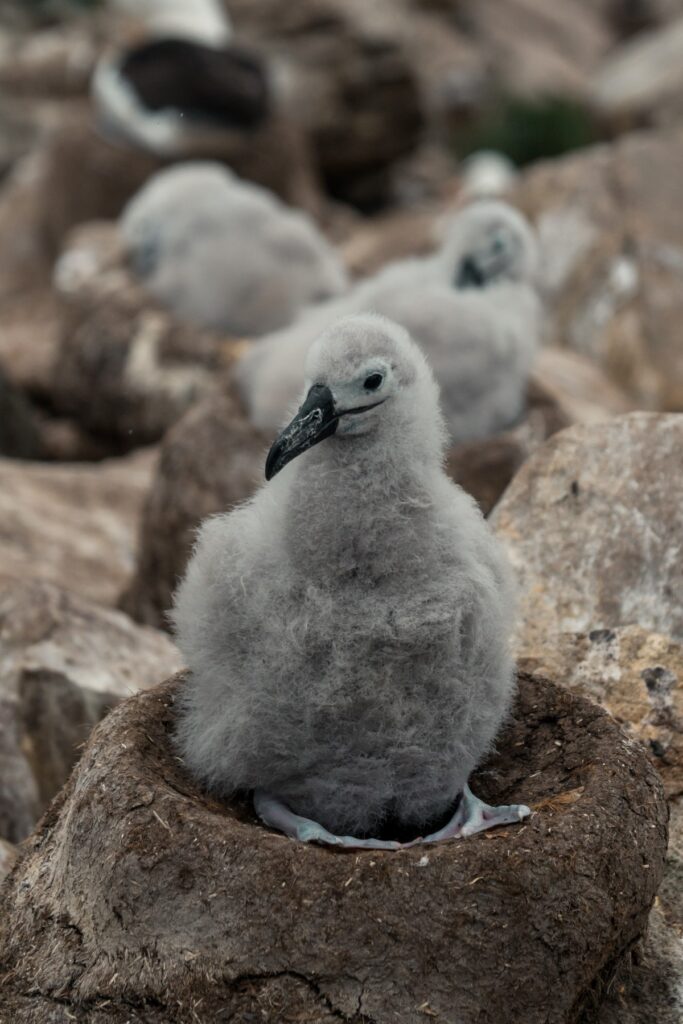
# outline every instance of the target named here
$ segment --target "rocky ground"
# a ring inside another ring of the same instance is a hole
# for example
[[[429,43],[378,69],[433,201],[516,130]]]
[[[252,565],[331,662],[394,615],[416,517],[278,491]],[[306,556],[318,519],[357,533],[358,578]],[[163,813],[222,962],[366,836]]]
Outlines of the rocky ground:
[[[126,263],[115,221],[124,203],[164,161],[101,132],[88,99],[89,79],[104,48],[138,30],[118,3],[0,2],[0,879],[0,1024],[203,1024],[210,1021],[417,1022],[430,1018],[450,1024],[680,1024],[683,1016],[683,183],[683,4],[675,0],[568,0],[381,0],[229,1],[239,39],[268,62],[278,102],[254,135],[231,137],[221,155],[241,173],[314,214],[356,278],[437,245],[446,218],[475,188],[462,157],[481,146],[505,150],[517,166],[505,195],[531,217],[540,238],[545,334],[522,420],[498,437],[449,449],[447,469],[478,501],[509,553],[521,586],[516,642],[521,692],[508,730],[479,778],[483,794],[532,804],[531,822],[429,852],[349,856],[292,844],[259,828],[246,804],[226,807],[208,799],[184,773],[169,742],[180,661],[164,618],[201,518],[247,498],[259,484],[270,438],[253,431],[235,393],[232,370],[252,340],[187,326],[149,297]]]

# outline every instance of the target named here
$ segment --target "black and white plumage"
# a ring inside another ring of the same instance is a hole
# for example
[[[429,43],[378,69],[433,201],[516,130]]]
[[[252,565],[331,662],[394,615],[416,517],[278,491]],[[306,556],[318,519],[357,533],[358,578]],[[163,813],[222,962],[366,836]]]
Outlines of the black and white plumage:
[[[488,200],[473,203],[456,216],[439,251],[430,257],[394,263],[340,297],[315,309],[305,310],[291,326],[259,341],[245,356],[238,367],[238,380],[250,418],[261,430],[277,429],[301,391],[306,355],[316,336],[338,317],[370,310],[385,315],[405,326],[426,354],[439,382],[446,421],[452,438],[460,442],[488,437],[513,424],[523,412],[528,378],[540,339],[540,302],[534,285],[537,268],[536,242],[529,224],[519,212],[503,202]]]
[[[234,42],[231,25],[224,6],[216,0],[119,0],[113,5],[118,13],[129,17],[139,30],[134,41],[107,50],[98,61],[90,87],[101,127],[107,133],[163,158],[221,154],[232,146],[238,133],[255,129],[264,123],[272,109],[270,73],[260,55]]]
[[[347,285],[347,276],[337,255],[307,214],[288,207],[268,190],[237,178],[227,167],[214,162],[192,161],[156,173],[127,205],[120,220],[120,229],[132,268],[156,298],[186,321],[240,335],[259,335],[290,323],[303,306],[339,294]]]
[[[176,739],[187,768],[214,792],[225,796],[253,788],[265,818],[298,838],[360,844],[333,834],[374,835],[388,822],[421,831],[449,812],[459,797],[471,831],[524,817],[527,808],[483,809],[466,788],[468,776],[490,748],[510,705],[515,676],[508,646],[514,603],[510,573],[502,552],[473,501],[442,472],[444,433],[435,381],[425,359],[401,326],[370,314],[335,323],[312,347],[307,365],[310,388],[301,410],[271,448],[266,471],[269,481],[248,503],[205,522],[172,611],[177,640],[190,668]],[[462,822],[447,834],[468,834]],[[473,825],[472,802],[479,808]]]

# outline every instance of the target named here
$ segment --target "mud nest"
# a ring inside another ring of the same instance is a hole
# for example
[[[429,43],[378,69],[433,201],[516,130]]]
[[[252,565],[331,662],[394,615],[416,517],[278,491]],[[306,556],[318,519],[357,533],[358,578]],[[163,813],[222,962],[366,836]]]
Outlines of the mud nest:
[[[542,678],[522,674],[513,716],[492,758],[472,779],[473,790],[489,802],[528,802],[536,812],[528,822],[442,845],[393,852],[341,851],[295,843],[258,825],[247,800],[228,806],[204,795],[187,775],[170,742],[181,676],[123,703],[96,728],[71,779],[42,820],[5,885],[0,924],[0,1019],[19,1024],[183,1024],[226,1021],[424,1023],[426,1014],[461,1024],[554,1024],[577,1021],[641,933],[661,877],[666,845],[667,810],[658,777],[642,751],[603,710]]]

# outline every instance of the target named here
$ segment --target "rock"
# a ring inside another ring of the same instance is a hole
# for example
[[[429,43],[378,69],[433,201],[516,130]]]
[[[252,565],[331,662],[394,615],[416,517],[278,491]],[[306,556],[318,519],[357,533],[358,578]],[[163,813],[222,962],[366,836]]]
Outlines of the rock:
[[[505,93],[517,96],[542,95],[585,97],[587,93],[586,76],[595,69],[611,43],[611,34],[594,3],[588,5],[580,0],[570,0],[562,4],[549,4],[543,0],[463,0],[461,16],[469,22],[470,30],[487,56],[493,79]]]
[[[561,414],[571,423],[591,423],[603,420],[612,415],[621,414],[635,410],[635,405],[594,361],[573,351],[545,345],[538,353],[532,377],[532,381],[542,388],[550,400],[555,402]]]
[[[34,373],[40,365],[43,354],[39,353],[34,362],[18,360],[19,365],[10,364],[13,374],[19,378],[19,384],[9,378],[3,367],[3,356],[9,356],[16,337],[8,339],[3,315],[3,342],[7,342],[7,350],[3,352],[4,344],[0,343],[0,456],[23,459],[71,461],[102,458],[107,453],[72,422],[64,418],[54,417],[27,398],[24,389],[27,382],[31,391],[39,395],[53,375],[43,377],[41,373]],[[25,381],[21,379],[24,370],[28,370]],[[27,348],[34,349],[29,340]]]
[[[582,0],[570,0],[559,6],[542,0],[458,0],[457,4],[435,0],[375,0],[371,5],[359,0],[304,0],[294,6],[268,0],[255,4],[245,0],[232,0],[229,8],[239,34],[258,41],[283,67],[284,102],[308,127],[322,172],[335,194],[369,206],[391,196],[391,183],[385,169],[413,150],[420,137],[452,141],[458,132],[470,146],[479,129],[501,108],[500,100],[567,96],[585,102],[590,93],[588,83],[614,38],[605,12]]]
[[[0,193],[0,230],[2,237],[14,239],[12,246],[3,246],[0,250],[0,297],[4,300],[9,296],[29,290],[35,284],[36,278],[45,286],[48,277],[50,257],[42,230],[40,203],[41,184],[44,179],[44,160],[42,152],[35,150],[28,153],[16,162],[4,179]]]
[[[0,295],[9,295],[36,287],[38,281],[48,288],[52,264],[68,231],[78,223],[99,218],[114,218],[119,214],[124,204],[158,166],[158,162],[129,148],[111,143],[96,132],[88,108],[70,107],[44,134],[37,147],[16,164],[0,196],[0,227],[5,237],[13,237],[15,245],[4,248],[0,262]],[[72,187],[74,180],[79,182],[79,188]]]
[[[601,0],[601,5],[605,10],[610,24],[616,32],[619,39],[626,38],[676,18],[681,9],[680,0]],[[586,0],[593,6],[593,0]]]
[[[609,54],[593,81],[594,101],[599,113],[614,130],[621,130],[651,124],[660,124],[679,120],[683,111],[683,63],[680,56],[683,51],[683,16],[676,21],[637,35]]]
[[[123,0],[108,0],[108,11],[112,16],[112,28],[115,32],[124,33],[135,28],[151,38],[196,39],[219,46],[231,37],[232,25],[224,4],[219,0],[193,0],[189,4],[181,0]]]
[[[487,800],[528,800],[537,813],[524,825],[429,849],[417,847],[398,854],[369,851],[353,857],[286,840],[257,824],[248,804],[225,805],[203,795],[186,775],[169,742],[179,679],[123,703],[96,729],[70,781],[27,843],[5,889],[5,912],[0,921],[0,973],[4,977],[3,1008],[14,1024],[76,1021],[121,1024],[140,1006],[145,1024],[185,1024],[198,1006],[203,1020],[334,1020],[392,1022],[419,1023],[427,1015],[483,1024],[522,1020],[527,1024],[576,1023],[583,1005],[606,986],[615,965],[639,936],[662,875],[666,843],[666,807],[657,776],[641,751],[602,710],[544,679],[523,675],[514,715],[497,753],[473,783]]]
[[[638,412],[594,424],[574,426],[551,439],[522,467],[497,507],[492,522],[519,576],[521,601],[520,644],[536,651],[553,643],[556,633],[588,631],[634,625],[683,640],[683,559],[680,552],[683,533],[683,481],[680,470],[683,441],[683,416]]]
[[[277,70],[282,107],[302,126],[309,138],[316,164],[331,194],[363,208],[374,208],[391,197],[391,169],[394,161],[415,149],[424,123],[416,74],[407,57],[396,22],[406,23],[405,15],[390,2],[368,4],[346,0],[310,0],[296,4],[283,4],[270,0],[255,5],[247,0],[237,0],[229,6],[239,36],[268,54]]]
[[[102,439],[87,433],[75,420],[42,413],[41,418],[41,438],[45,460],[61,462],[98,462],[110,456],[110,446]]]
[[[86,429],[125,449],[158,440],[198,399],[217,392],[221,375],[239,350],[233,339],[180,322],[157,304],[134,278],[125,264],[117,228],[112,223],[92,223],[74,232],[56,266],[55,282],[66,304],[61,341],[54,366],[52,400],[58,410],[77,419]]]
[[[506,431],[491,438],[453,446],[447,454],[446,468],[450,476],[475,498],[486,515],[490,513],[514,476],[530,455],[552,435],[567,426],[571,422],[554,399],[538,381],[530,381],[527,413],[522,421]]]
[[[341,248],[346,265],[355,278],[374,275],[384,264],[410,257],[426,255],[434,251],[436,244],[434,224],[435,209],[407,208],[396,210],[370,218],[365,218],[350,230]]]
[[[612,714],[628,732],[643,743],[663,779],[667,797],[683,795],[683,644],[636,626],[611,629],[594,629],[587,633],[561,633],[537,650],[522,646],[518,653],[520,667],[553,678],[559,678],[574,691],[597,702]]]
[[[670,170],[683,162],[683,128],[670,131],[627,136],[610,146],[593,147],[560,160],[543,163],[525,172],[513,199],[536,223],[542,250],[543,285],[549,301],[551,341],[589,356],[642,408],[683,410],[683,347],[678,343],[683,309],[683,209],[681,179]]]
[[[9,173],[13,165],[30,150],[34,140],[34,132],[33,125],[27,123],[22,111],[18,111],[10,104],[0,100],[0,180],[4,179]]]
[[[26,837],[41,812],[67,779],[93,726],[121,699],[160,680],[182,665],[180,654],[165,634],[134,624],[121,612],[100,608],[50,583],[13,581],[0,584],[0,756],[4,767],[0,789],[0,834],[16,842]]]
[[[78,461],[103,459],[108,453],[107,446],[81,429],[73,419],[56,416],[50,409],[57,341],[53,332],[57,325],[44,321],[45,309],[39,302],[37,309],[31,309],[31,318],[26,318],[21,312],[17,323],[10,308],[7,320],[3,309],[2,332],[0,339],[0,456],[36,460]]]
[[[30,405],[22,394],[6,378],[0,365],[0,455],[27,459],[38,458],[45,453],[38,419]]]
[[[679,985],[683,970],[683,888],[683,833],[680,795],[683,790],[683,649],[680,642],[652,630],[651,618],[682,621],[674,603],[669,615],[668,601],[683,591],[676,573],[675,539],[680,536],[680,495],[671,494],[683,417],[640,413],[593,426],[577,426],[556,436],[534,455],[513,482],[493,515],[494,526],[507,544],[522,580],[523,626],[517,643],[520,669],[548,675],[605,707],[631,735],[642,742],[661,775],[675,816],[664,883],[649,920],[648,934],[619,969],[602,1009],[589,1012],[585,1020],[599,1024],[678,1024],[683,1010]],[[583,632],[561,632],[573,628],[578,614]],[[595,413],[606,399],[602,387]],[[641,620],[644,627],[620,623]],[[585,422],[596,422],[592,412]]]
[[[17,857],[18,852],[15,846],[5,840],[0,839],[0,884],[11,869]]]
[[[4,93],[19,97],[41,96],[53,99],[77,95],[85,96],[97,56],[97,47],[94,34],[83,31],[82,25],[74,24],[25,33],[15,32],[9,37],[0,57],[0,87]]]
[[[62,585],[85,599],[105,604],[113,604],[128,581],[134,565],[139,515],[154,469],[156,452],[145,451],[129,457],[108,460],[94,465],[20,463],[0,458],[0,579],[28,580],[38,578]]]
[[[516,473],[526,460],[531,450],[541,444],[543,439],[526,422],[521,425],[490,439],[469,442],[450,449],[447,456],[447,472],[465,491],[475,497],[485,516],[489,516]]]
[[[227,509],[251,496],[263,477],[266,452],[270,441],[250,425],[236,397],[231,393],[222,393],[192,409],[164,438],[157,470],[143,513],[136,572],[128,589],[122,598],[121,605],[135,620],[161,627],[166,626],[165,613],[171,606],[173,591],[185,569],[199,523],[207,516]]]
[[[2,329],[0,333],[0,361],[6,376],[13,385],[33,396],[48,400],[54,383],[54,367],[60,342],[61,330],[62,306],[51,290],[41,285],[2,299]]]

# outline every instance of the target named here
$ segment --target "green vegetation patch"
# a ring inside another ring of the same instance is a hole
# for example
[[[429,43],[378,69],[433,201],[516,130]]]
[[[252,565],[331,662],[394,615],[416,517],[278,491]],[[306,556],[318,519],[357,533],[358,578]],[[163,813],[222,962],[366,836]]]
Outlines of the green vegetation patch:
[[[516,165],[521,166],[537,160],[556,156],[596,143],[600,137],[597,125],[589,110],[579,102],[560,97],[547,96],[530,99],[503,97],[472,127],[458,134],[454,142],[458,154],[463,157],[482,149],[491,149],[507,155]]]

